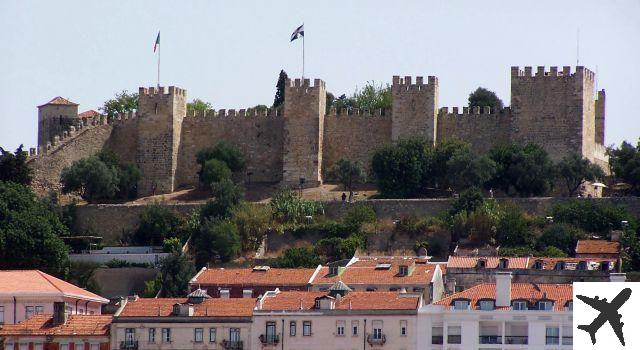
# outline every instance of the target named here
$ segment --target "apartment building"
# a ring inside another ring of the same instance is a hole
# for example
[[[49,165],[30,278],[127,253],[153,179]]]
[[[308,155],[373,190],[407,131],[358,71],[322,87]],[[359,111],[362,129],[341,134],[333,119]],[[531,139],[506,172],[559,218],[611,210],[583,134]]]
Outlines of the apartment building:
[[[571,284],[512,283],[512,272],[496,272],[495,283],[483,283],[447,297],[433,304],[422,307],[418,315],[418,339],[419,349],[438,350],[479,349],[527,349],[531,350],[564,349],[572,349],[573,340],[572,325],[572,311],[573,305]]]

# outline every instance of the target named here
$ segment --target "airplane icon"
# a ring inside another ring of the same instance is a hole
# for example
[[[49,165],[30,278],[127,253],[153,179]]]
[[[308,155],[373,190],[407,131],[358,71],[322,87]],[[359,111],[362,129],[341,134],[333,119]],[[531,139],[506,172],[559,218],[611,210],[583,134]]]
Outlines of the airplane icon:
[[[597,296],[594,298],[587,297],[582,295],[577,295],[577,298],[601,313],[588,325],[579,325],[578,328],[589,333],[593,346],[596,342],[595,334],[607,321],[610,324],[621,344],[625,346],[624,336],[622,330],[624,323],[620,321],[622,315],[617,311],[630,297],[632,290],[629,288],[625,288],[609,303],[606,298],[601,299]]]

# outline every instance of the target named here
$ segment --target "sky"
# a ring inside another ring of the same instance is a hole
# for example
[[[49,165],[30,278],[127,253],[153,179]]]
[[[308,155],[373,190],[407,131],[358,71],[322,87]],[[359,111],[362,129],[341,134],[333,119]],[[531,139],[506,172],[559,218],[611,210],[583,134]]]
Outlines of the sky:
[[[325,0],[321,1],[163,1],[62,1],[0,0],[0,147],[15,149],[18,145],[35,146],[37,138],[37,106],[59,95],[80,104],[80,111],[97,108],[121,90],[137,91],[139,86],[156,85],[157,57],[152,50],[157,32],[161,30],[161,85],[174,85],[187,89],[189,99],[198,98],[211,102],[216,109],[244,108],[260,104],[272,105],[278,72],[283,68],[292,78],[302,75],[302,41],[288,42],[291,34],[301,23],[305,24],[305,77],[325,79],[328,90],[335,94],[350,93],[367,82],[390,83],[393,75],[438,76],[440,86],[439,107],[464,106],[471,91],[480,86],[494,90],[508,106],[510,98],[510,66],[575,66],[577,62],[598,73],[598,87],[607,91],[605,144],[619,144],[623,139],[636,143],[640,134],[640,115],[637,104],[640,96],[640,1],[593,1],[589,0],[541,1],[446,0],[440,1],[344,1]]]

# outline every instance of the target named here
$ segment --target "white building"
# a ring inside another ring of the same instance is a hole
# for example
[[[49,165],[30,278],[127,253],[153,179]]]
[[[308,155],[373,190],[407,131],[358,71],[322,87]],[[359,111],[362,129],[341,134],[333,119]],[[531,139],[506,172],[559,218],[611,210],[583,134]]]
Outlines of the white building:
[[[572,284],[562,284],[511,283],[512,276],[510,272],[498,272],[496,276],[496,283],[487,283],[478,285],[447,297],[433,304],[423,306],[418,312],[418,349],[430,350],[479,349],[485,350],[504,349],[504,350],[517,349],[545,350],[550,349],[572,349]]]

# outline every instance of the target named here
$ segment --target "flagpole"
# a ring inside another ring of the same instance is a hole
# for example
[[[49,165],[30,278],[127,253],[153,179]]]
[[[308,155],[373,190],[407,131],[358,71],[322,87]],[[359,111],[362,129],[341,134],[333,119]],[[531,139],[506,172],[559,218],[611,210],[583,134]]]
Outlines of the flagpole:
[[[302,60],[302,77],[304,80],[305,62],[305,36],[303,33],[302,39],[303,37],[303,41]]]
[[[161,45],[158,45],[158,51],[157,68],[157,86],[159,89],[160,85],[160,61]]]

